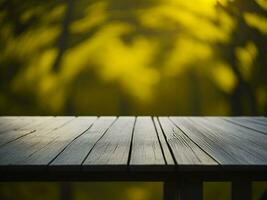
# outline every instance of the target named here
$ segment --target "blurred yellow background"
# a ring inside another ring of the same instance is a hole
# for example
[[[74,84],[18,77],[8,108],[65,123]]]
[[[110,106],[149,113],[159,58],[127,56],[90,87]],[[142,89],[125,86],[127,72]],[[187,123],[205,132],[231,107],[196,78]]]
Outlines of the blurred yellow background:
[[[267,85],[266,81],[267,61],[267,0],[188,0],[83,0],[39,1],[27,0],[22,3],[17,0],[1,0],[0,15],[0,110],[2,115],[265,115],[267,110]]]

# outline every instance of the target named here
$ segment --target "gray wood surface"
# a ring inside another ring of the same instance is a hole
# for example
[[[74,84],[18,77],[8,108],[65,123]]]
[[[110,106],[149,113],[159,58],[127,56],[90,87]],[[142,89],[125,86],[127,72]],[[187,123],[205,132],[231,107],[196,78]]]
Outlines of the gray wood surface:
[[[267,180],[267,122],[265,117],[128,117],[55,117],[49,116],[47,117],[0,117],[0,181],[29,180],[39,181],[44,180],[79,180],[103,180],[107,181],[116,180],[140,180],[144,181],[151,180],[157,180],[164,181],[164,199],[203,199],[203,180],[232,180],[232,199],[251,199],[251,180]]]
[[[28,118],[26,121],[24,118],[23,125],[21,126],[16,126],[14,123],[19,120],[15,120],[15,122],[6,127],[2,129],[2,131],[0,134],[0,146],[2,146],[10,142],[18,139],[34,132],[37,130],[39,130],[46,126],[47,121],[51,120],[52,122],[53,118],[51,117],[46,117],[42,118]]]
[[[267,139],[265,135],[256,132],[234,124],[232,124],[221,119],[214,117],[203,118],[201,117],[171,117],[172,120],[193,140],[203,149],[216,160],[222,165],[265,165],[267,160],[266,143]]]
[[[49,163],[59,154],[74,140],[81,135],[90,128],[90,127],[96,119],[96,117],[77,117],[62,127],[55,130],[50,134],[48,139],[53,139],[42,148],[37,151],[36,151],[24,160],[23,160],[18,164],[27,165],[27,164],[34,165],[45,165]]]
[[[267,121],[265,117],[141,117],[54,117],[50,116],[44,117],[0,117],[0,168],[4,166],[31,166],[63,169],[69,167],[74,170],[109,170],[132,169],[151,170],[155,167],[161,171],[176,170],[192,170],[206,169],[221,170],[223,165],[231,169],[237,169],[232,167],[255,167],[255,173],[261,167],[267,167],[267,142],[266,125]]]
[[[176,126],[166,117],[159,117],[159,120],[163,129],[163,131],[171,148],[172,151],[178,165],[216,165],[217,163],[205,152],[198,146],[186,135],[184,133],[181,129]]]
[[[155,127],[151,117],[137,117],[134,129],[134,131],[132,143],[131,156],[130,165],[164,165],[165,163],[163,153],[160,145]]]
[[[109,129],[105,134],[96,144],[82,165],[122,165],[127,166],[130,153],[130,149],[132,137],[133,130],[135,121],[135,117],[119,117],[113,125]]]
[[[54,121],[50,123],[43,129],[38,130],[33,133],[14,141],[0,148],[0,165],[6,165],[15,164],[19,162],[24,160],[35,152],[44,147],[54,139],[54,138],[49,135],[53,135],[53,131],[59,129],[67,123],[74,119],[74,117],[57,117]]]
[[[250,129],[255,130],[262,133],[267,134],[267,124],[264,123],[266,122],[262,122],[259,120],[254,120],[256,119],[252,120],[251,118],[243,117],[237,117],[233,118],[223,118],[226,120],[239,125]]]
[[[165,135],[164,135],[160,125],[159,121],[157,117],[153,117],[153,119],[158,135],[160,143],[162,148],[165,161],[167,165],[169,165],[173,166],[175,164],[172,154],[171,156],[170,148],[167,143],[166,140]]]
[[[81,165],[84,160],[97,141],[101,138],[116,119],[116,117],[100,117],[99,119],[94,122],[93,126],[76,139],[69,145],[68,145],[62,153],[50,164],[52,165]]]
[[[245,119],[251,122],[255,122],[254,123],[263,125],[267,126],[267,119],[266,121],[265,117],[236,117],[238,118]],[[229,119],[231,119],[230,117]]]
[[[18,121],[22,120],[22,118],[20,117],[11,117],[7,116],[9,117],[0,117],[0,133],[3,132],[3,128],[4,129],[9,126],[10,126]]]
[[[8,121],[4,122],[0,128],[0,134],[6,133],[10,131],[14,131],[22,129],[28,129],[32,127],[32,125],[36,126],[39,123],[46,120],[47,118],[48,117],[43,117],[43,119],[38,117],[28,117],[18,118],[18,117],[13,120],[8,120],[11,122],[9,123]]]

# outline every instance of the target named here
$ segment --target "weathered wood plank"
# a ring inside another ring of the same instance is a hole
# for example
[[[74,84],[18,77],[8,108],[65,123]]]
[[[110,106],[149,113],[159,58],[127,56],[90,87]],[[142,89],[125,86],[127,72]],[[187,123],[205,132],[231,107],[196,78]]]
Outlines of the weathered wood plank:
[[[32,154],[26,159],[19,162],[19,164],[26,165],[44,165],[48,164],[67,147],[67,145],[71,143],[74,139],[82,134],[87,130],[88,130],[93,123],[97,118],[98,117],[77,117],[62,127],[58,129],[53,131],[50,135],[50,139],[52,135],[53,139],[47,144],[42,148]]]
[[[2,146],[13,141],[25,136],[34,132],[37,130],[42,129],[42,128],[47,126],[47,123],[48,121],[54,119],[51,117],[46,117],[42,118],[37,118],[34,120],[33,120],[29,118],[29,122],[23,126],[19,128],[14,129],[9,127],[9,130],[5,131],[0,134],[0,146]]]
[[[259,151],[259,153],[263,153],[263,154],[267,153],[267,135],[265,134],[260,134],[258,131],[246,128],[247,127],[240,126],[236,124],[231,123],[220,118],[217,118],[213,117],[211,118],[202,118],[202,120],[207,120],[212,123],[213,126],[225,131],[226,132],[231,134],[230,137],[231,136],[235,135],[235,137],[241,140],[238,140],[234,143],[242,146],[247,149],[246,145],[249,145],[249,149],[250,148],[255,151]],[[225,136],[228,138],[229,136]],[[247,143],[242,143],[245,142]]]
[[[163,155],[156,131],[152,120],[151,117],[137,117],[134,129],[132,145],[132,148],[130,161],[130,165],[164,165],[165,163]]]
[[[33,124],[38,123],[39,120],[39,123],[43,120],[39,117],[19,117],[14,119],[6,121],[0,129],[0,134],[6,133],[6,132],[18,130],[23,128],[26,129]],[[44,117],[44,121],[45,119],[47,117]]]
[[[266,126],[267,122],[267,117],[252,117],[252,119],[254,119],[260,122],[263,122]]]
[[[163,131],[170,146],[174,156],[178,165],[216,165],[217,163],[207,154],[188,137],[178,128],[166,117],[159,117],[159,120],[162,127]]]
[[[51,164],[52,166],[63,165],[81,165],[83,161],[86,157],[97,141],[101,138],[116,119],[116,117],[100,117],[94,122],[93,126],[76,139],[69,145],[66,148]]]
[[[251,121],[250,119],[242,118],[234,117],[236,118],[228,118],[224,117],[223,119],[227,121],[231,122],[250,129],[255,130],[262,133],[267,134],[267,125],[264,125],[257,122],[260,120]]]
[[[131,139],[135,121],[135,117],[119,117],[116,122],[112,125],[106,133],[96,144],[82,165],[90,167],[97,165],[107,165],[110,169],[114,166],[122,165],[127,166],[130,151]]]
[[[50,134],[53,134],[53,131],[58,129],[65,125],[67,123],[74,119],[74,117],[57,117],[43,129],[38,130],[33,133],[12,142],[0,148],[0,164],[3,165],[15,164],[20,161],[24,160],[36,151],[37,151],[45,146],[55,138],[50,136]]]
[[[1,129],[2,129],[10,125],[16,121],[22,120],[21,119],[21,117],[11,116],[1,116],[0,118],[0,132],[2,132]]]
[[[214,158],[222,165],[233,165],[264,164],[267,158],[263,159],[266,154],[265,150],[256,151],[255,148],[250,147],[251,142],[248,143],[247,139],[253,139],[246,134],[236,133],[235,128],[233,131],[226,129],[229,124],[223,120],[215,122],[216,118],[209,117],[211,118],[192,117],[188,118],[182,117],[171,117],[171,120],[176,124],[193,140],[202,148],[207,152]],[[265,136],[262,134],[256,133],[260,136]],[[265,155],[261,155],[261,154],[265,152]]]
[[[252,122],[262,125],[267,126],[267,119],[264,117],[240,117],[241,119],[245,119],[251,122]]]
[[[160,143],[162,147],[163,153],[166,163],[166,164],[170,165],[174,165],[175,164],[173,156],[172,156],[167,143],[164,135],[161,128],[158,120],[157,117],[153,117],[153,119],[158,135]]]

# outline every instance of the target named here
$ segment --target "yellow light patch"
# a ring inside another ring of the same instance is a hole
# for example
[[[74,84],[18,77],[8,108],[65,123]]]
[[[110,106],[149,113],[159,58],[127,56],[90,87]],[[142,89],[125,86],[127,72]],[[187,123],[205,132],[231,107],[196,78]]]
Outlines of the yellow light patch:
[[[70,32],[76,34],[83,33],[90,30],[92,27],[97,25],[105,21],[107,17],[106,10],[105,10],[107,5],[103,2],[98,2],[90,6],[86,9],[85,16],[82,18],[73,22],[70,26]]]
[[[230,67],[225,64],[221,63],[218,64],[212,68],[211,74],[214,81],[220,89],[228,93],[230,93],[234,88],[237,82],[236,78],[233,72]]]
[[[201,15],[206,12],[202,12],[199,16],[198,14],[187,9],[183,9],[183,6],[179,7],[174,5],[162,4],[163,5],[152,7],[154,8],[144,10],[139,12],[139,16],[141,23],[147,26],[152,28],[163,29],[167,31],[171,31],[176,32],[177,36],[182,32],[197,38],[197,39],[202,40],[208,42],[215,42],[220,41],[225,42],[229,40],[229,34],[232,30],[234,26],[233,20],[226,14],[220,13],[222,12],[216,13],[217,17],[219,14],[219,24],[217,25],[209,22],[214,18],[210,16]],[[211,10],[215,10],[213,6]]]
[[[249,80],[252,72],[253,64],[254,61],[257,55],[257,49],[256,45],[252,42],[248,42],[245,47],[241,48],[241,47],[236,48],[236,56],[238,60],[239,65],[241,73],[242,73],[244,79]]]
[[[260,6],[266,10],[267,10],[267,0],[256,0],[256,1]]]
[[[171,76],[176,76],[184,72],[191,65],[198,60],[198,62],[201,62],[206,61],[210,59],[212,55],[212,50],[208,44],[201,42],[195,40],[191,38],[184,35],[185,36],[181,36],[179,40],[177,41],[174,49],[167,58],[166,60],[167,60],[164,68],[166,75]],[[194,59],[191,58],[193,57]]]
[[[258,30],[262,33],[267,35],[267,20],[266,18],[254,13],[244,13],[244,17],[247,24],[252,27],[257,29]]]

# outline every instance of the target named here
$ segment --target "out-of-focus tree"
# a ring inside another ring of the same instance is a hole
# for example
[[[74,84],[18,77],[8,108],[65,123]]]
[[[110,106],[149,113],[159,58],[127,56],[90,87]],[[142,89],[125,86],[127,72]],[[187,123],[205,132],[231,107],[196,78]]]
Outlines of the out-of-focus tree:
[[[266,70],[267,62],[266,54],[267,42],[267,7],[266,9],[267,2],[260,0],[255,1],[247,0],[235,0],[227,4],[227,6],[221,6],[222,9],[229,14],[235,21],[235,28],[231,34],[231,41],[226,44],[221,44],[219,49],[222,53],[223,57],[228,63],[234,73],[237,80],[237,83],[230,97],[230,103],[233,116],[234,115],[256,115],[259,113],[266,113],[266,93],[267,87],[265,75],[267,74],[267,68]]]
[[[127,1],[123,0],[81,1],[66,0],[54,1],[27,1],[21,6],[17,0],[2,0],[0,4],[0,45],[0,109],[2,115],[38,114],[115,115],[143,114],[164,115],[245,115],[266,114],[267,98],[265,74],[266,74],[266,41],[267,34],[266,1],[262,0],[251,1],[203,0],[190,1],[174,0],[142,0]]]

